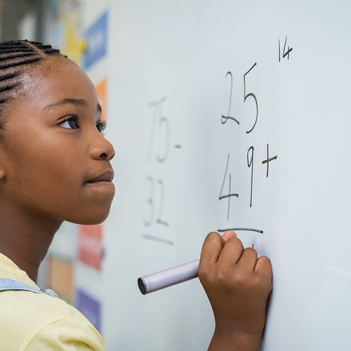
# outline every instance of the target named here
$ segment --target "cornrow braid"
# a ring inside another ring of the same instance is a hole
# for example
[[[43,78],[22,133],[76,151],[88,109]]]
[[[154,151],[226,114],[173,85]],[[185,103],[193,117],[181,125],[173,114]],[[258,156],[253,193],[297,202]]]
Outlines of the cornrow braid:
[[[59,53],[60,51],[57,49],[51,49],[49,50],[45,50],[44,53],[49,54]],[[67,57],[66,55],[65,57]]]
[[[33,45],[43,45],[43,43],[42,42],[38,42],[34,41],[23,40],[23,42],[27,42]]]
[[[16,58],[26,57],[30,56],[35,55],[34,51],[33,53],[29,53],[21,54],[12,55],[4,57],[0,57],[0,61],[4,61]]]
[[[40,49],[50,49],[53,47],[50,45],[36,44],[35,45],[36,47]]]
[[[15,73],[10,73],[12,74],[3,75],[5,76],[0,76],[0,81],[2,81],[8,79],[14,78],[16,75]]]
[[[0,88],[0,93],[4,91],[9,90],[13,87],[10,86],[6,86],[2,88]]]
[[[41,60],[41,57],[37,57],[35,58],[26,60],[17,62],[11,63],[4,65],[0,65],[0,69],[3,69],[16,66],[22,65],[35,62]]]
[[[7,48],[3,50],[0,47],[0,54],[8,53],[13,52],[34,52],[34,49],[30,48],[20,47],[22,48]]]
[[[9,101],[15,98],[16,94],[23,86],[21,82],[21,75],[26,72],[28,67],[33,64],[38,64],[45,59],[45,57],[56,55],[67,58],[67,56],[62,55],[58,49],[54,49],[51,45],[45,45],[40,42],[24,40],[11,40],[11,41],[0,42],[0,62],[7,62],[4,64],[0,65],[0,133],[4,126],[1,122],[1,117],[3,110]],[[18,68],[15,71],[14,68]]]
[[[13,45],[25,45],[23,40],[23,42],[21,41],[16,41],[10,40],[12,41],[5,41],[0,43],[0,46]]]
[[[28,47],[23,44],[13,45],[7,44],[5,45],[0,46],[1,50],[3,48],[22,48],[20,47],[24,48],[26,48]]]

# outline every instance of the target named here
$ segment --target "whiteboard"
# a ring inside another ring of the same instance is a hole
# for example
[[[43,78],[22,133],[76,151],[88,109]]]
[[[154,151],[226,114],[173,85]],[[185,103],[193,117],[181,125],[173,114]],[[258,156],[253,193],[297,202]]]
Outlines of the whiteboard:
[[[145,296],[141,295],[136,284],[138,277],[199,258],[203,241],[208,232],[235,227],[245,246],[252,246],[272,260],[274,284],[262,346],[265,351],[328,350],[348,350],[351,343],[351,309],[350,204],[351,194],[350,81],[350,25],[351,5],[349,1],[290,1],[168,0],[121,0],[109,2],[109,64],[107,68],[109,77],[107,138],[113,142],[117,153],[114,159],[116,195],[106,226],[105,242],[106,252],[102,277],[99,282],[103,305],[102,333],[108,350],[151,350],[155,351],[206,350],[213,332],[214,324],[210,306],[198,279]]]

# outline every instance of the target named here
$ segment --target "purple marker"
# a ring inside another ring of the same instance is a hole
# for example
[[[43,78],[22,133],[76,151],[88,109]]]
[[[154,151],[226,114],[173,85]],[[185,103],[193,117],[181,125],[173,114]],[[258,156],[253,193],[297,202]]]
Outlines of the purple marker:
[[[198,277],[198,273],[199,265],[200,260],[196,260],[185,264],[152,274],[141,277],[138,280],[138,285],[141,292],[144,295],[161,289],[181,283],[192,279]]]

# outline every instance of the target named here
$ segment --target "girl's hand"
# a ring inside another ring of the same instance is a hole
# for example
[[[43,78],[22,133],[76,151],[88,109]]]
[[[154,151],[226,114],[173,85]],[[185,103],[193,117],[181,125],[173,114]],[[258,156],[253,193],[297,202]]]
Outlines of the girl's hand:
[[[211,304],[214,314],[216,325],[215,331],[208,351],[225,351],[229,350],[242,351],[257,350],[265,324],[267,301],[272,290],[272,271],[270,261],[267,257],[261,256],[258,260],[256,250],[252,248],[244,248],[240,240],[233,231],[228,231],[222,237],[217,233],[212,232],[206,238],[202,250],[199,269],[199,277]]]

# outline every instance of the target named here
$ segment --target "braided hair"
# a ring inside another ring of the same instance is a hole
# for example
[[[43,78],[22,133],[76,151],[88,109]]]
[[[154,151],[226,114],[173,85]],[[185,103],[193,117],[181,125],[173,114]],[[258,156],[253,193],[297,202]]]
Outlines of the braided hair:
[[[67,56],[62,55],[58,49],[54,49],[51,45],[45,45],[39,42],[24,40],[18,40],[2,42],[0,44],[0,118],[5,107],[8,102],[15,97],[15,95],[21,87],[21,76],[26,70],[26,66],[39,63],[49,56],[59,56],[67,58]],[[0,119],[0,132],[4,127]]]

